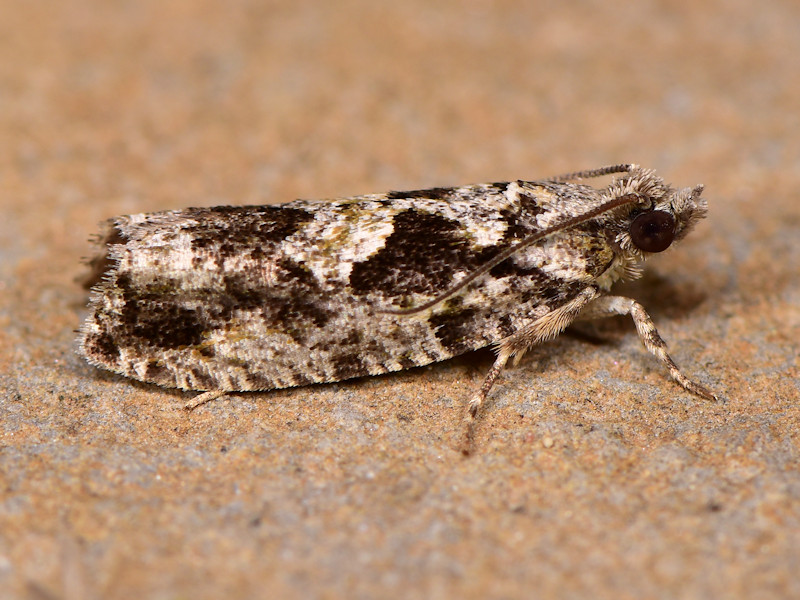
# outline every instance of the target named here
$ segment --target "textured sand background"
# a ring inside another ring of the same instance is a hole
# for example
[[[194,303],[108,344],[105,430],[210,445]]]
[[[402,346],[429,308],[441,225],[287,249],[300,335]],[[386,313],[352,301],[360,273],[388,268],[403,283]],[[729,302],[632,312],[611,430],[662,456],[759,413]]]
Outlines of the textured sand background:
[[[535,598],[800,598],[800,511],[798,347],[800,325],[800,5],[794,1],[494,2],[340,1],[1,1],[0,12],[0,595],[4,598]],[[728,398],[726,404],[700,401],[679,388],[641,346],[628,319],[614,320],[598,329],[602,344],[567,335],[539,349],[501,377],[477,435],[478,452],[466,460],[458,452],[464,403],[492,362],[488,351],[392,376],[271,393],[227,397],[187,415],[181,408],[188,395],[129,382],[88,367],[74,354],[74,332],[85,313],[85,294],[75,282],[97,222],[118,214],[202,205],[260,203],[541,176],[627,160],[651,166],[676,185],[706,184],[711,216],[681,246],[651,261],[646,279],[625,289],[647,306],[683,369]]]

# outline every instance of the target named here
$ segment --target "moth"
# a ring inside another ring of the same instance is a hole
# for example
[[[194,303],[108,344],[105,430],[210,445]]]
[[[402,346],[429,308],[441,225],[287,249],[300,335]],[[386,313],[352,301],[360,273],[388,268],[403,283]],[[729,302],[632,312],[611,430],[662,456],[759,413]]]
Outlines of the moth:
[[[123,216],[108,221],[91,260],[89,315],[79,332],[79,351],[92,364],[139,381],[203,393],[191,404],[197,405],[228,392],[270,390],[382,374],[428,364],[491,345],[497,356],[484,382],[468,403],[473,419],[509,358],[517,360],[532,346],[556,336],[574,321],[630,314],[643,344],[683,387],[702,398],[716,398],[708,389],[686,377],[669,356],[666,346],[644,308],[634,300],[608,293],[615,280],[638,278],[642,261],[685,237],[708,210],[700,187],[673,189],[653,171],[625,163],[536,181],[517,181],[367,195],[328,201],[296,201],[281,205],[199,208]],[[591,187],[584,180],[613,175],[606,187]]]

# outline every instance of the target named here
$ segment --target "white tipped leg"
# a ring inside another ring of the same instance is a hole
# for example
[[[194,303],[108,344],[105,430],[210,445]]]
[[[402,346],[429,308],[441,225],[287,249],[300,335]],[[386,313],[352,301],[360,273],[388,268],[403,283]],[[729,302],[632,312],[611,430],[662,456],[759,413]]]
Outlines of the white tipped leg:
[[[529,348],[546,340],[554,338],[562,331],[598,296],[599,292],[595,286],[588,286],[569,301],[534,321],[498,343],[498,356],[478,393],[470,400],[469,411],[472,417],[476,416],[491,387],[510,357],[515,357],[515,365],[518,360]]]
[[[476,418],[485,400],[495,381],[510,357],[517,359],[531,347],[546,340],[553,338],[566,328],[599,293],[598,289],[594,286],[587,286],[571,300],[534,321],[498,343],[498,356],[479,390],[470,400],[468,405],[469,421],[467,428],[465,443],[462,448],[462,453],[470,455]]]
[[[534,321],[498,343],[498,356],[479,391],[469,402],[469,412],[473,420],[476,416],[494,382],[511,356],[515,357],[515,365],[518,360],[529,348],[546,340],[554,338],[570,324],[592,300],[596,298],[599,292],[595,286],[588,286],[569,301]]]
[[[226,394],[228,391],[220,390],[212,390],[201,393],[184,404],[184,409],[191,411]]]
[[[692,393],[709,400],[718,400],[717,396],[703,386],[691,380],[684,375],[668,354],[666,344],[659,334],[652,320],[643,307],[632,299],[620,296],[605,296],[594,300],[580,313],[579,320],[586,320],[617,315],[631,315],[640,338],[647,350],[657,358],[669,371],[672,377],[683,387]]]
[[[512,353],[506,347],[501,349],[493,365],[489,371],[481,387],[475,395],[469,400],[468,409],[470,419],[474,421],[480,409],[495,381],[503,369]]]
[[[507,347],[501,346],[497,357],[493,365],[489,371],[480,389],[473,395],[468,404],[468,421],[464,433],[464,437],[461,446],[461,452],[466,456],[471,454],[473,445],[476,418],[485,400],[495,381],[503,369],[509,358],[514,353]]]

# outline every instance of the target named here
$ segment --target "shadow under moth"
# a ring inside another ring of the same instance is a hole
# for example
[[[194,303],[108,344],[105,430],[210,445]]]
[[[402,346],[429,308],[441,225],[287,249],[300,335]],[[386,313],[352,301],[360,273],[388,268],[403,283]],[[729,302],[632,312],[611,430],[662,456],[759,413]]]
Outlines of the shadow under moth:
[[[640,276],[639,263],[684,237],[707,210],[701,187],[673,189],[652,171],[635,165],[617,165],[536,181],[516,181],[359,196],[329,201],[296,201],[281,205],[198,208],[122,216],[108,221],[91,262],[89,315],[80,331],[79,350],[90,363],[134,379],[167,387],[206,392],[190,403],[193,407],[228,392],[270,390],[380,374],[425,365],[491,345],[498,355],[485,380],[468,403],[473,419],[508,359],[518,360],[529,347],[554,337],[574,321],[630,314],[643,343],[682,387],[703,398],[715,398],[709,390],[686,377],[668,355],[665,344],[644,308],[634,300],[607,293],[615,280]],[[580,181],[613,174],[608,186],[598,189]]]

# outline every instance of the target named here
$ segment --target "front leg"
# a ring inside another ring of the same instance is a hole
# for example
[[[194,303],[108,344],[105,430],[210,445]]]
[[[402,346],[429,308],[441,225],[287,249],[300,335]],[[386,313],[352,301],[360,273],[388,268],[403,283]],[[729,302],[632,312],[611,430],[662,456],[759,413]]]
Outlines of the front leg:
[[[631,315],[640,338],[647,350],[667,367],[671,375],[679,384],[692,393],[709,400],[718,400],[717,396],[703,386],[691,380],[684,375],[668,354],[666,344],[659,334],[651,318],[642,306],[632,299],[620,296],[604,296],[594,300],[585,307],[578,317],[580,321],[619,315]]]

